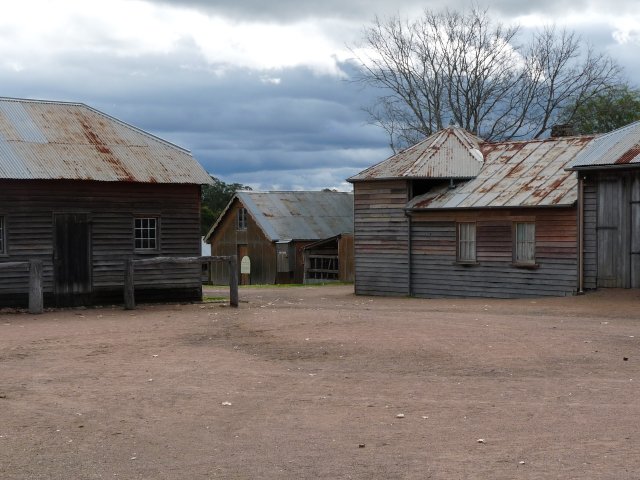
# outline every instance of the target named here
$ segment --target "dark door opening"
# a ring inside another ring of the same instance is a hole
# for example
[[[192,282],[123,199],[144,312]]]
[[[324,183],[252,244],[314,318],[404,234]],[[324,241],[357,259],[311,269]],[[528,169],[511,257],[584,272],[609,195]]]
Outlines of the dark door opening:
[[[91,232],[88,214],[70,213],[54,214],[54,256],[53,260],[54,272],[54,285],[55,301],[57,306],[77,306],[89,303],[91,291]]]

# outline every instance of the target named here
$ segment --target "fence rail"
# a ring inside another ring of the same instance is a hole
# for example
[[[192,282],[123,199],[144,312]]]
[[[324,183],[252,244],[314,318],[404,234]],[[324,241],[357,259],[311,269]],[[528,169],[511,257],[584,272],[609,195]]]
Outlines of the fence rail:
[[[197,264],[208,263],[217,261],[228,263],[230,275],[230,305],[233,307],[238,307],[239,300],[238,285],[237,256],[233,256],[211,256],[189,257],[157,257],[146,259],[139,259],[127,258],[125,262],[124,277],[124,297],[125,309],[131,310],[135,308],[135,266],[164,264],[168,263],[177,264]]]
[[[230,305],[237,308],[239,302],[237,256],[202,256],[200,257],[156,257],[148,259],[135,259],[129,258],[125,261],[124,282],[124,297],[125,309],[135,309],[135,265],[153,265],[166,263],[179,264],[199,264],[219,261],[228,263],[230,271]],[[22,269],[29,272],[28,312],[38,314],[43,312],[43,263],[41,259],[17,262],[0,262],[0,270],[9,268]]]

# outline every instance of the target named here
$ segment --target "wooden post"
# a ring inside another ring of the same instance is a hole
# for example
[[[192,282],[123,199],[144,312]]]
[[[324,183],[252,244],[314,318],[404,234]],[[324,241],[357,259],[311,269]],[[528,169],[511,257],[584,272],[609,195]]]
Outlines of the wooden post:
[[[34,314],[39,314],[43,312],[43,293],[42,284],[43,264],[41,260],[29,260],[29,305],[28,312]]]
[[[229,266],[229,273],[230,295],[230,306],[234,307],[238,307],[239,302],[238,283],[238,268],[237,257],[238,256],[234,255],[229,258],[228,264]]]
[[[133,261],[131,257],[127,257],[125,261],[124,276],[124,305],[126,310],[131,310],[135,309],[134,281],[134,265]]]

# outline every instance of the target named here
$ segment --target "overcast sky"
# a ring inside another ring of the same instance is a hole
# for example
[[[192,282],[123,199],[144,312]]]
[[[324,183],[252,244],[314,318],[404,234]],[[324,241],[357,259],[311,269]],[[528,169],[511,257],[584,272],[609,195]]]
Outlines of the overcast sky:
[[[457,0],[422,2],[411,0],[184,0],[21,0],[4,3],[0,23],[0,78],[1,96],[82,102],[190,150],[208,172],[228,182],[240,182],[259,189],[317,189],[328,187],[350,190],[344,179],[390,155],[384,131],[368,124],[361,107],[370,103],[376,92],[367,91],[351,81],[353,70],[347,45],[357,45],[362,29],[374,17],[398,13],[409,17],[419,14],[422,8],[466,8],[469,3]],[[640,11],[637,0],[584,1],[578,0],[497,0],[490,3],[493,16],[531,29],[553,22],[577,31],[597,48],[609,53],[624,67],[630,84],[640,85]]]

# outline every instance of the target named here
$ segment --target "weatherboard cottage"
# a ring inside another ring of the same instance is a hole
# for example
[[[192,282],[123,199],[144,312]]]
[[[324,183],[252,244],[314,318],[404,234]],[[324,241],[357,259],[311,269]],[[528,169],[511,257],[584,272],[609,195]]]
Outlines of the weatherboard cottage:
[[[517,297],[575,294],[579,288],[578,182],[575,172],[566,170],[592,140],[591,136],[570,136],[528,141],[487,142],[458,127],[452,126],[435,133],[421,142],[350,178],[354,190],[356,294],[411,295],[421,297]]]
[[[0,98],[0,264],[41,260],[43,264],[43,285],[45,305],[81,305],[122,301],[124,262],[127,257],[146,258],[157,256],[200,256],[200,187],[212,180],[189,152],[83,104]],[[200,265],[165,265],[136,268],[136,296],[138,300],[201,300]],[[23,268],[6,268],[0,269],[0,305],[27,305],[28,275]]]

